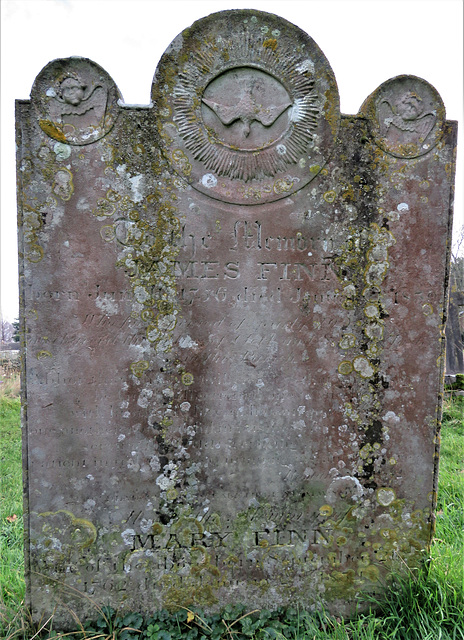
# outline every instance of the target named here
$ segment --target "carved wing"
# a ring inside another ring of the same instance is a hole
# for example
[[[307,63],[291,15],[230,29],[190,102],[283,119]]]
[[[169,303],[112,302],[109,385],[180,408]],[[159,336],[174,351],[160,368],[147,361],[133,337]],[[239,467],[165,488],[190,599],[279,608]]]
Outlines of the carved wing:
[[[378,104],[377,109],[377,116],[380,128],[380,133],[382,137],[386,137],[388,133],[390,127],[394,116],[393,108],[388,100],[384,99]]]
[[[229,125],[236,120],[240,119],[243,115],[241,107],[241,103],[231,106],[223,105],[207,99],[203,98],[203,102],[211,109],[214,111],[223,125]]]
[[[96,119],[99,123],[103,118],[106,112],[107,96],[107,91],[101,86],[97,86],[87,97],[82,100],[80,112],[82,115],[93,109],[95,110]]]
[[[256,114],[256,119],[262,124],[267,127],[271,126],[278,118],[283,113],[293,104],[289,101],[289,102],[275,106],[273,106],[262,108],[260,112]]]
[[[203,98],[203,102],[215,112],[222,124],[227,126],[237,120],[241,120],[248,123],[255,120],[259,122],[264,126],[268,127],[272,125],[283,112],[291,106],[291,102],[287,102],[276,106],[264,107],[258,105],[254,99],[247,95],[238,104],[230,106],[220,104],[216,102]]]
[[[428,113],[418,119],[418,126],[417,130],[420,135],[420,141],[423,142],[425,141],[431,132],[435,124],[436,120],[436,115],[432,113]]]
[[[49,103],[48,112],[48,116],[50,120],[57,123],[61,122],[62,111],[63,109],[64,101],[56,95]]]

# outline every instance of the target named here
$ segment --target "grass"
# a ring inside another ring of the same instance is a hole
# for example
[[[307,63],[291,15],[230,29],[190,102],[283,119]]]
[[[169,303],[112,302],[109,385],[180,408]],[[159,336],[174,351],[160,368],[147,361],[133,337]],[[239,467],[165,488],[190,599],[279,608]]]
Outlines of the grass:
[[[453,395],[445,400],[442,438],[436,534],[428,561],[423,567],[394,578],[382,602],[372,602],[372,612],[347,621],[320,613],[311,614],[289,608],[274,612],[265,611],[247,612],[241,607],[229,607],[220,615],[206,617],[199,611],[184,609],[175,614],[160,611],[147,620],[136,613],[121,615],[109,609],[95,609],[94,620],[76,624],[76,632],[66,634],[53,632],[53,620],[46,623],[42,629],[33,626],[22,603],[24,595],[22,533],[21,458],[19,415],[20,410],[18,379],[14,376],[0,387],[0,439],[3,444],[0,457],[1,496],[0,509],[0,638],[7,640],[39,640],[65,638],[72,640],[174,640],[178,639],[195,640],[209,639],[302,640],[464,640],[464,396]]]
[[[3,379],[3,383],[0,387],[0,440],[1,444],[0,457],[0,638],[2,631],[2,619],[5,615],[9,620],[14,619],[20,608],[24,595],[23,560],[22,475],[20,415],[19,382],[18,373]]]

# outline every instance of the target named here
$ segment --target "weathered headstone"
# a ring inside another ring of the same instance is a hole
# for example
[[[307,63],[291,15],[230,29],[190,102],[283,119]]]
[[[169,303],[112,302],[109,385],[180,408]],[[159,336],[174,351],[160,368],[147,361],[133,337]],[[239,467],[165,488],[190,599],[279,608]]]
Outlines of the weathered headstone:
[[[443,311],[445,306],[456,124],[448,121],[438,92],[424,80],[408,75],[388,80],[368,97],[357,116],[340,116],[336,81],[325,56],[310,37],[282,18],[252,10],[221,12],[199,21],[175,39],[162,58],[154,78],[151,107],[125,107],[112,79],[97,64],[81,57],[53,61],[38,74],[29,100],[17,102],[18,160],[24,382],[23,387],[28,600],[36,618],[59,603],[58,624],[67,625],[66,605],[82,617],[89,613],[89,600],[140,611],[196,604],[212,611],[232,602],[254,608],[324,604],[331,612],[352,613],[359,593],[377,590],[394,564],[416,566],[432,535],[437,477],[437,445],[444,364]]]
[[[464,348],[460,320],[460,310],[464,305],[464,292],[458,289],[456,276],[451,273],[451,284],[449,294],[449,298],[446,329],[446,366],[445,370],[447,376],[454,376],[458,374],[464,373],[464,356],[463,352]]]

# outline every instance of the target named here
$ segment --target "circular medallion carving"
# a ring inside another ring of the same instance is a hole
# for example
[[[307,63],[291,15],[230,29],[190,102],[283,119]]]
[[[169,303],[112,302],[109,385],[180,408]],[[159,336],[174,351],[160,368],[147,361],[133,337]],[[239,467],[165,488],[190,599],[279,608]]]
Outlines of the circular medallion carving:
[[[40,127],[51,137],[63,143],[80,146],[89,144],[98,140],[104,136],[112,129],[118,114],[117,100],[121,98],[119,91],[109,75],[98,65],[87,59],[75,57],[51,61],[40,73],[35,80],[31,93],[31,99],[39,120]]]
[[[331,154],[339,123],[339,100],[335,79],[326,59],[312,39],[295,26],[273,15],[251,10],[223,11],[199,21],[175,40],[161,59],[152,88],[152,96],[164,153],[176,171],[199,191],[226,202],[248,204],[278,200],[302,188],[319,173]]]
[[[260,70],[249,67],[243,67],[229,70],[212,80],[206,88],[202,98],[202,106],[201,113],[203,124],[212,134],[216,143],[229,147],[232,161],[236,151],[244,151],[261,150],[269,147],[288,131],[290,124],[290,115],[291,99],[284,86],[272,76]]]
[[[368,97],[362,106],[360,111],[370,118],[372,131],[376,144],[387,153],[400,158],[414,158],[425,154],[435,147],[442,135],[445,118],[445,109],[440,96],[434,87],[420,78],[408,75],[402,75],[391,79],[382,84],[375,92]]]

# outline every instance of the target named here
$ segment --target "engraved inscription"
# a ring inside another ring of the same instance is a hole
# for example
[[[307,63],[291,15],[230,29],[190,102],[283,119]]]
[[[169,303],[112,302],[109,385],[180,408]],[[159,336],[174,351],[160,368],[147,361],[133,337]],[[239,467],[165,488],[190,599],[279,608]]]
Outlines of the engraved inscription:
[[[228,251],[232,259],[221,261],[214,259],[201,259],[218,253],[215,240],[210,233],[200,239],[182,227],[180,242],[181,251],[174,263],[174,274],[177,278],[180,300],[188,305],[215,301],[221,303],[283,303],[303,304],[305,313],[310,313],[312,307],[327,299],[334,299],[337,294],[327,288],[333,279],[331,272],[331,259],[332,239],[324,234],[323,238],[305,236],[299,231],[292,234],[271,236],[267,231],[268,224],[238,220],[228,226],[231,230]],[[252,262],[247,254],[256,254]]]
[[[25,473],[28,514],[26,536],[28,593],[35,622],[55,612],[56,629],[72,611],[85,620],[89,593],[93,602],[144,613],[192,603],[210,613],[238,601],[250,609],[321,605],[337,615],[349,616],[362,594],[380,588],[398,558],[412,567],[430,539],[431,509],[427,494],[434,491],[433,471],[443,353],[443,325],[454,125],[446,122],[438,95],[426,82],[408,75],[385,83],[369,98],[360,114],[340,117],[336,82],[326,59],[310,37],[283,19],[251,9],[221,12],[196,23],[173,42],[156,71],[152,94],[154,108],[119,107],[116,85],[97,65],[81,58],[53,61],[37,77],[30,101],[18,101],[18,196],[20,231]],[[121,121],[106,138],[117,116]]]

